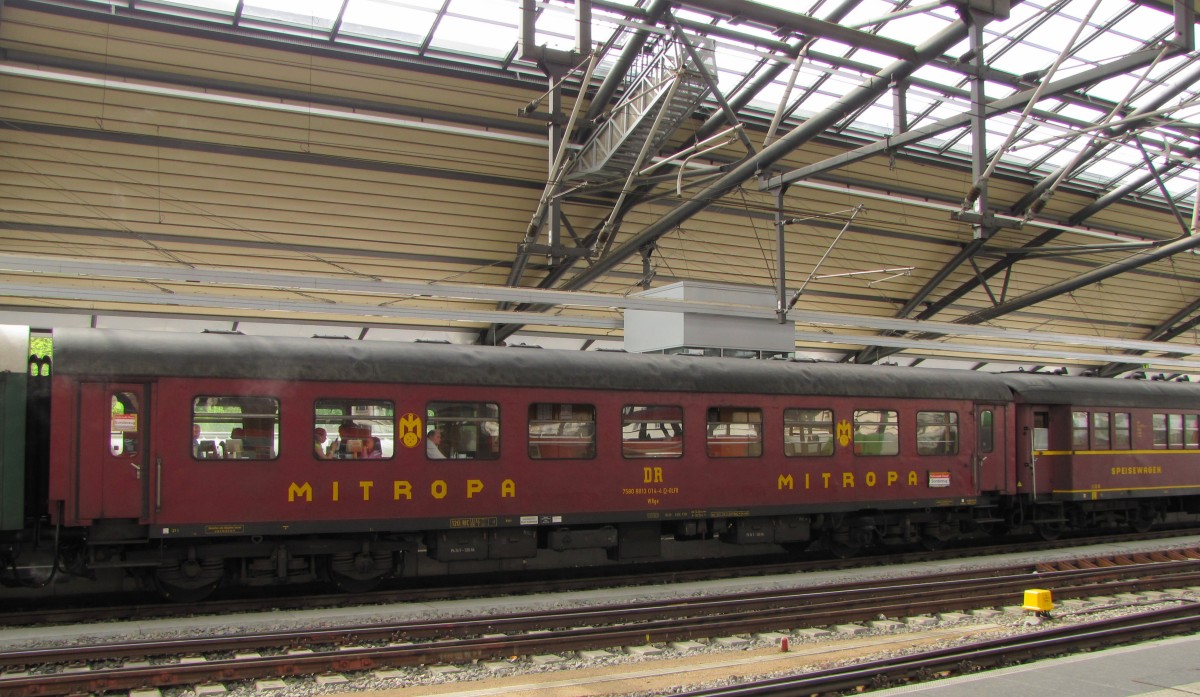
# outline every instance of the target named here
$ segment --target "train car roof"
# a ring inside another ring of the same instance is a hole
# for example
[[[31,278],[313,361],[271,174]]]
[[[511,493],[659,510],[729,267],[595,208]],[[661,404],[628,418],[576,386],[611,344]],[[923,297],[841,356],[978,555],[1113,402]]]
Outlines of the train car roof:
[[[1200,385],[1162,381],[1078,377],[1029,373],[1006,373],[997,375],[1015,392],[1018,401],[1031,404],[1070,405],[1085,407],[1123,407],[1185,409],[1200,409]]]
[[[175,377],[443,384],[500,387],[582,388],[589,389],[886,397],[968,399],[1001,403],[1013,400],[1009,388],[994,375],[969,371],[702,357],[381,342],[65,328],[54,333],[54,373],[96,378]]]

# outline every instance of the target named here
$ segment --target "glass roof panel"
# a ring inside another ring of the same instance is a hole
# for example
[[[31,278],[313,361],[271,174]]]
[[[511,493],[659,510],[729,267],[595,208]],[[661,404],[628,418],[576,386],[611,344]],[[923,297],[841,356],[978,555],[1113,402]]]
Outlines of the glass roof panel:
[[[442,51],[437,60],[460,58],[476,66],[528,75],[529,64],[507,64],[517,44],[521,18],[520,2],[493,0],[247,0],[241,19],[256,29],[328,39],[345,1],[345,12],[332,45],[363,45],[412,53],[426,45]],[[1130,54],[1173,33],[1174,20],[1166,3],[1160,11],[1141,0],[1026,0],[1010,8],[1009,19],[990,21],[984,28],[984,56],[990,68],[1014,77],[1031,76],[1023,85],[1006,84],[1001,76],[984,84],[988,100],[1035,86],[1090,12],[1086,27],[1054,77],[1062,78]],[[1096,83],[1069,96],[1045,96],[1022,128],[1020,138],[1004,157],[1017,167],[1037,166],[1041,172],[1067,160],[1088,140],[1068,137],[1079,124],[1097,123],[1135,87],[1129,110],[1167,96],[1168,117],[1141,125],[1159,130],[1173,118],[1186,119],[1168,132],[1146,134],[1148,144],[1170,138],[1178,150],[1200,146],[1200,108],[1182,109],[1196,99],[1199,88],[1183,84],[1200,55],[1196,51],[1161,61],[1139,85],[1145,67]],[[735,18],[690,7],[673,6],[674,16],[692,23],[689,34],[708,24],[747,38],[745,43],[730,35],[716,36],[719,86],[726,95],[747,85],[747,75],[761,68],[764,57],[777,62],[781,57],[770,53],[780,40],[795,44],[798,34],[781,32],[751,16],[754,4],[823,19],[838,5],[830,0],[756,0]],[[894,62],[894,57],[822,36],[810,48],[818,57],[804,60],[788,102],[803,98],[792,121],[820,112],[863,82],[858,66],[873,72]],[[923,0],[860,0],[840,24],[908,45],[918,45],[959,18],[949,5],[887,20],[888,15],[920,4]],[[125,7],[129,12],[231,22],[239,0],[89,0],[93,5]],[[537,0],[536,41],[557,50],[575,49],[575,0]],[[969,111],[970,103],[964,96],[949,96],[919,85],[908,86],[906,116],[912,128]],[[646,0],[609,0],[593,7],[592,43],[604,45],[618,30],[644,28],[639,18]],[[1083,184],[1125,176],[1130,167],[1144,169],[1138,149],[1125,145],[1105,150],[1106,163],[1086,163],[1071,180]],[[970,84],[965,70],[952,60],[967,53],[969,45],[964,39],[948,52],[948,60],[920,68],[913,77],[964,95]],[[892,128],[892,97],[887,94],[856,114],[844,132],[872,139]],[[754,117],[769,118],[777,108],[794,69],[788,65],[748,103]],[[1014,125],[1016,113],[988,118],[989,145],[996,148]],[[949,144],[954,152],[964,152],[971,142],[957,129],[919,147]],[[597,75],[605,75],[616,61],[617,49],[607,53]],[[648,30],[661,37],[666,31],[661,23]],[[709,98],[706,109],[716,110],[716,99]],[[631,32],[622,31],[618,50]],[[626,17],[621,7],[631,8],[635,15]],[[819,56],[835,57],[831,65]]]
[[[436,11],[441,8],[437,0],[414,0],[402,3],[388,0],[352,0],[347,7],[343,20],[343,31],[386,40],[419,44],[424,38],[437,16]]]
[[[446,14],[439,24],[430,45],[437,48],[458,52],[482,55],[499,59],[507,55],[512,49],[518,38],[518,28],[514,25],[499,24],[485,19],[476,19],[455,14]],[[573,36],[571,42],[566,48],[574,47]]]
[[[186,1],[163,1],[161,4],[213,11],[224,12],[232,14],[236,9],[239,0],[190,0]],[[126,3],[111,3],[114,4],[122,5]]]
[[[342,4],[342,0],[254,0],[243,5],[242,15],[244,19],[258,19],[263,21],[274,22],[290,26],[319,29],[330,29],[336,20]]]

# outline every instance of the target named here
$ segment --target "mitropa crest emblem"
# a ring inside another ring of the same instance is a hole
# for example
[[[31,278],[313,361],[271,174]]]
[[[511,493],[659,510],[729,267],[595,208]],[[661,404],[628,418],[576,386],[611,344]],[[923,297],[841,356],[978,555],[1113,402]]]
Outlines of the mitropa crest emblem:
[[[421,430],[422,422],[420,417],[413,413],[407,413],[399,421],[399,438],[405,447],[410,448],[416,447],[421,441]]]
[[[852,431],[850,422],[846,420],[842,420],[837,425],[837,437],[838,441],[842,447],[847,447],[851,440]]]

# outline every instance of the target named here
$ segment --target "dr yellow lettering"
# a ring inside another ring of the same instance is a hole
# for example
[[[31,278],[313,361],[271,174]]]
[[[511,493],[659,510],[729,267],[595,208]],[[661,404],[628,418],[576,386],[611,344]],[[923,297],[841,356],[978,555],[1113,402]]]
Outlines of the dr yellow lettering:
[[[843,488],[855,488],[859,482],[853,472],[840,472],[840,482],[835,477],[835,473],[823,472],[814,477],[812,473],[804,473],[800,488],[807,490],[815,488],[824,489],[833,488],[836,484]],[[880,475],[872,471],[864,474],[861,481],[869,489],[881,484],[887,487],[899,486],[919,486],[918,472],[914,471],[903,473],[895,471],[888,471],[882,475],[884,481],[880,482]],[[779,490],[793,490],[797,488],[798,484],[795,476],[791,474],[783,474],[778,477],[777,486]],[[901,484],[902,474],[905,478]]]
[[[437,500],[445,499],[451,495],[451,485],[444,480],[431,481],[427,492],[414,491],[411,481],[397,480],[392,482],[390,494],[393,501],[412,500],[417,496],[426,493],[430,497]],[[288,502],[302,501],[311,502],[316,494],[311,483],[307,482],[299,483],[291,482],[287,492]],[[461,490],[466,499],[471,499],[488,494],[488,488],[482,480],[470,479],[464,482]],[[373,494],[378,495],[374,488],[376,483],[372,481],[358,481],[357,486],[357,496],[351,497],[356,500],[371,501]],[[499,483],[498,492],[500,498],[516,498],[516,486],[514,480],[506,479]],[[336,502],[342,499],[341,481],[333,481],[329,483],[328,494],[329,500]],[[353,486],[346,487],[353,492]]]

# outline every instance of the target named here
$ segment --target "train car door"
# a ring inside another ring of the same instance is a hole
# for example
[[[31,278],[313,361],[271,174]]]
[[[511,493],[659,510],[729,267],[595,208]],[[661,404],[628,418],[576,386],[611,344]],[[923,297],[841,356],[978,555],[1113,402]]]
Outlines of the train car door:
[[[1018,412],[1017,451],[1016,455],[1018,486],[1023,494],[1034,496],[1048,491],[1050,478],[1049,463],[1045,461],[1043,453],[1050,448],[1050,433],[1051,415],[1048,407],[1039,405],[1021,405]]]
[[[149,429],[148,386],[138,384],[82,383],[81,390],[79,459],[80,485],[79,498],[81,513],[90,518],[140,518],[145,515],[148,478],[147,456]],[[88,483],[96,488],[89,492]]]
[[[979,492],[1004,491],[1008,486],[1005,480],[1007,458],[1006,449],[1006,410],[1003,405],[989,404],[975,404],[976,434],[974,465],[974,478]]]

